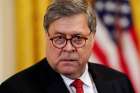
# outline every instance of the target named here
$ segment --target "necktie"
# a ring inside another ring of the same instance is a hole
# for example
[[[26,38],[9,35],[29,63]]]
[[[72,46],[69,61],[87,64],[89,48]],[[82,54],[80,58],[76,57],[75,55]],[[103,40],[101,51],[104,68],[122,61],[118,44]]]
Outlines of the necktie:
[[[76,90],[76,93],[84,93],[83,88],[83,83],[80,79],[76,79],[72,84],[72,86],[74,86]]]

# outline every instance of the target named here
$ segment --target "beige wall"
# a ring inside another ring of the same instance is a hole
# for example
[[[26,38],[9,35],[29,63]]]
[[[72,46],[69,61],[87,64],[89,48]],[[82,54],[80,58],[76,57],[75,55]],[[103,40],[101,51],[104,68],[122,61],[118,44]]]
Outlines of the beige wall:
[[[13,19],[14,21],[13,12],[14,14],[13,7],[13,0],[0,0],[0,83],[13,74],[14,74],[14,51],[13,53],[14,49],[14,24]]]

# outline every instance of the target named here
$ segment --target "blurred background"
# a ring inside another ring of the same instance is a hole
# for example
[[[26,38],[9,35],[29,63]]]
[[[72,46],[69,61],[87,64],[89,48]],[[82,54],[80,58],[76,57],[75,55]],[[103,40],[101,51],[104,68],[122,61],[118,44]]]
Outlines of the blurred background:
[[[95,38],[95,44],[93,48],[93,53],[90,59],[91,63],[92,62],[100,63],[120,71],[126,74],[130,79],[135,89],[136,93],[140,93],[140,64],[140,0],[96,0],[95,6],[97,17],[97,32]],[[52,0],[0,0],[0,83],[1,83],[12,75],[34,64],[40,60],[45,57],[45,41],[43,25],[43,19],[46,8],[51,1]]]

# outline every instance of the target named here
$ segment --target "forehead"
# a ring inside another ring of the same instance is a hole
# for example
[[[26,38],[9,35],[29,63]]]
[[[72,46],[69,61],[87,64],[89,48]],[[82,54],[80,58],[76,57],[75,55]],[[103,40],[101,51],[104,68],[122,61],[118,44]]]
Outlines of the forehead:
[[[85,14],[79,14],[75,15],[66,17],[63,17],[57,20],[50,24],[50,26],[48,30],[50,34],[55,34],[59,33],[66,34],[85,34],[91,32],[89,30],[87,18]]]

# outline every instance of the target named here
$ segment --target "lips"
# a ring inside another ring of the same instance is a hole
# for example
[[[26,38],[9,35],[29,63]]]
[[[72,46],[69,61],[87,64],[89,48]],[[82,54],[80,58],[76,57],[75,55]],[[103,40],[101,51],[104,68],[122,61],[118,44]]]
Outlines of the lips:
[[[76,59],[62,59],[59,61],[79,61]]]

